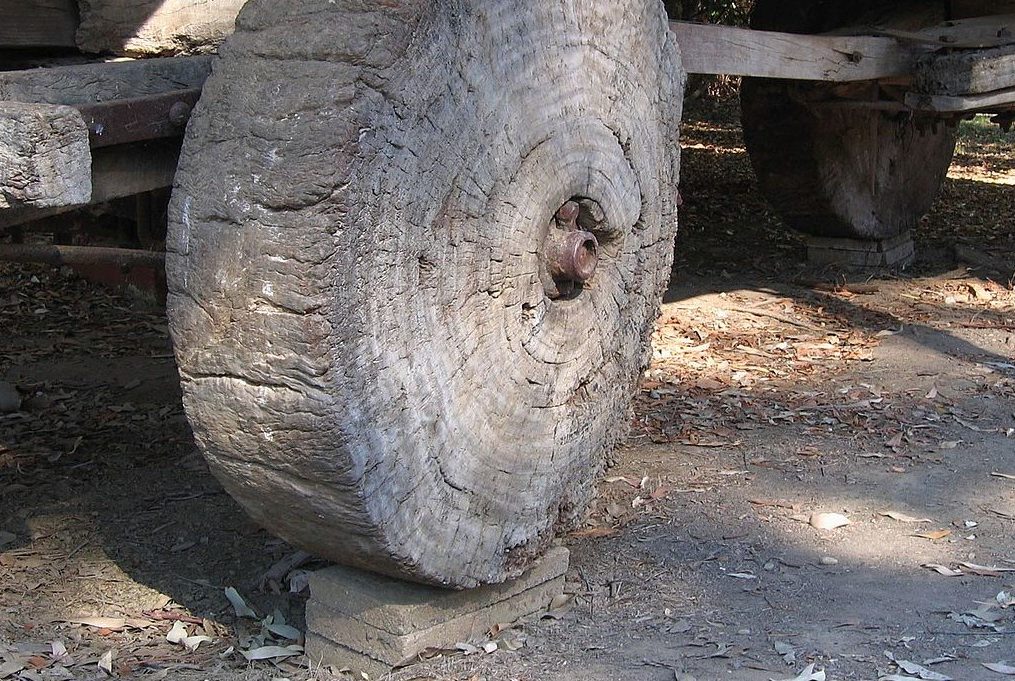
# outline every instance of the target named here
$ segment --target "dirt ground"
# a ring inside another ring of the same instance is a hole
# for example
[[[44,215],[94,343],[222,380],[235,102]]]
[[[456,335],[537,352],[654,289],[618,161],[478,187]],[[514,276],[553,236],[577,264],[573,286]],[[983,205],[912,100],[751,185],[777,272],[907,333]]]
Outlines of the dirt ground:
[[[586,525],[561,541],[572,550],[566,602],[499,633],[496,653],[445,654],[396,672],[394,679],[598,680],[999,679],[1015,659],[1015,294],[1002,272],[966,268],[953,257],[958,243],[1010,265],[1015,262],[1012,140],[980,120],[965,124],[961,148],[941,199],[916,234],[918,261],[908,272],[849,282],[834,271],[807,268],[802,239],[783,230],[757,193],[736,124],[727,107],[690,114],[684,133],[683,209],[676,267],[654,342],[654,359],[637,397],[630,436],[605,478]],[[290,647],[290,657],[250,662],[242,655],[263,646],[298,646],[305,598],[304,574],[321,563],[300,563],[293,550],[250,522],[210,475],[190,439],[183,414],[162,310],[133,296],[112,294],[62,270],[0,267],[0,379],[17,387],[24,401],[19,410],[0,414],[0,679],[180,678],[185,679],[329,679],[336,670],[322,669]],[[224,594],[233,586],[259,616],[239,619]],[[192,648],[165,640],[172,627],[185,629]]]

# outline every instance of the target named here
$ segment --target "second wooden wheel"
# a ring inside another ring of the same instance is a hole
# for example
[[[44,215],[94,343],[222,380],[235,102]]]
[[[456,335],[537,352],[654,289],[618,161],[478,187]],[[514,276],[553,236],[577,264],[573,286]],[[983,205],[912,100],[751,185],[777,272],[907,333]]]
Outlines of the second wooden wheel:
[[[779,80],[745,79],[741,89],[742,120],[745,140],[762,192],[790,227],[817,236],[878,240],[891,237],[911,228],[929,210],[946,175],[954,151],[955,132],[937,121],[919,121],[905,113],[866,109],[861,106],[827,106],[812,101],[814,93],[828,86]],[[913,28],[943,20],[941,7],[919,2],[826,2],[819,0],[761,0],[755,5],[752,28],[812,34],[848,26],[874,24]]]
[[[170,283],[169,313],[187,409],[198,443],[224,486],[256,520],[295,544],[333,560],[405,578],[460,588],[518,575],[584,507],[606,454],[624,432],[629,403],[670,268],[675,227],[683,73],[661,6],[654,1],[521,3],[504,0],[361,3],[350,0],[252,0],[242,13],[189,126],[173,200],[167,267]]]

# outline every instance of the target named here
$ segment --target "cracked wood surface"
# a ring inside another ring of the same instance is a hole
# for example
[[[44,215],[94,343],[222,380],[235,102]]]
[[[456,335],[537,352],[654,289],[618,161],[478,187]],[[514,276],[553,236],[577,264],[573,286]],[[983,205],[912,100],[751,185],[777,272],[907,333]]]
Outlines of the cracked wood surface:
[[[245,7],[191,121],[174,195],[168,244],[169,312],[189,419],[214,472],[252,516],[287,540],[329,559],[409,579],[461,588],[517,576],[548,545],[556,529],[580,516],[605,458],[625,429],[631,392],[641,368],[672,256],[679,163],[678,133],[684,74],[661,7],[653,2],[355,2],[254,2]],[[578,297],[550,301],[539,280],[541,245],[557,207],[572,197],[588,198],[603,208],[593,229],[602,245],[599,271]]]
[[[77,45],[82,51],[94,53],[108,53],[141,57],[212,53],[233,30],[235,19],[245,0],[80,0],[80,23],[76,35]]]
[[[91,195],[91,158],[88,141],[88,131],[80,114],[71,107],[11,102],[0,102],[0,209],[40,208],[87,203]]]

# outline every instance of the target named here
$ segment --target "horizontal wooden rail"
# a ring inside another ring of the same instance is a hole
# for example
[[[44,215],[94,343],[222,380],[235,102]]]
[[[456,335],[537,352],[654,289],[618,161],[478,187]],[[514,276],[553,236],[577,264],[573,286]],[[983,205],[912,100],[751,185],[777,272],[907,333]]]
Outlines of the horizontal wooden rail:
[[[846,82],[905,77],[913,74],[916,61],[926,50],[899,42],[889,37],[805,35],[753,30],[716,25],[670,22],[670,26],[681,48],[684,69],[689,73],[833,82]]]

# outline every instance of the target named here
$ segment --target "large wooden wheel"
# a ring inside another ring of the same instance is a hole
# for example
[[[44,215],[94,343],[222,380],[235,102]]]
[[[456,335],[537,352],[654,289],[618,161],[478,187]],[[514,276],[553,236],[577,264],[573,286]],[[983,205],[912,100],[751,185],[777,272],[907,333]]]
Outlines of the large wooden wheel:
[[[168,249],[169,314],[188,414],[198,443],[224,486],[256,520],[295,544],[339,562],[415,580],[459,588],[503,580],[520,573],[584,507],[606,454],[621,434],[672,259],[683,74],[661,5],[651,0],[535,2],[481,0],[363,3],[350,0],[254,0],[245,7],[190,123],[174,193]]]
[[[746,144],[762,192],[790,227],[812,235],[870,240],[886,239],[913,227],[931,206],[944,179],[954,151],[955,135],[951,128],[933,121],[922,121],[907,114],[855,107],[837,107],[814,103],[817,94],[829,90],[827,85],[760,79],[744,79],[741,90],[742,121]],[[848,26],[872,25],[914,28],[943,21],[943,4],[915,2],[792,0],[758,0],[751,24],[756,29],[816,33]],[[877,89],[876,83],[861,87]]]

